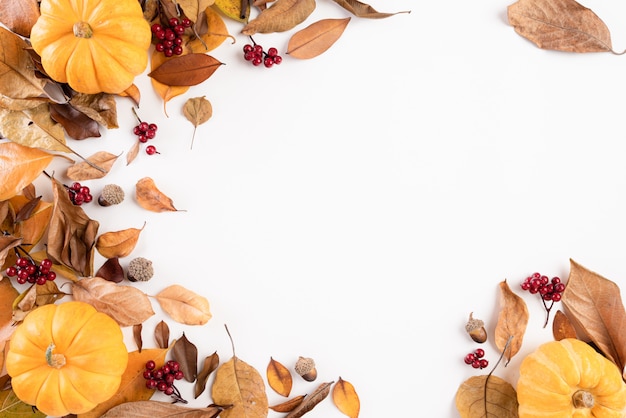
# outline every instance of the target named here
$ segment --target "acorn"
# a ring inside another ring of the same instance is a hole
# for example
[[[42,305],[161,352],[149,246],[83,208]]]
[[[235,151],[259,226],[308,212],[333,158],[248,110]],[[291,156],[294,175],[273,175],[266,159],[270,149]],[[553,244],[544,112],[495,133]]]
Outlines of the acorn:
[[[106,206],[115,205],[121,203],[124,199],[125,195],[123,190],[120,186],[113,184],[108,184],[104,186],[104,187],[98,199],[98,203],[102,206]]]
[[[128,280],[133,282],[142,281],[147,281],[151,279],[154,273],[151,261],[142,257],[138,257],[132,260],[131,259],[128,269],[127,276]]]
[[[484,322],[481,320],[473,318],[473,313],[470,313],[468,322],[466,324],[465,328],[468,333],[473,340],[478,343],[484,343],[487,339],[487,333],[484,327]]]
[[[315,367],[315,361],[311,358],[307,358],[300,356],[296,363],[294,368],[297,374],[301,376],[305,380],[309,382],[314,381],[317,377],[317,371]]]

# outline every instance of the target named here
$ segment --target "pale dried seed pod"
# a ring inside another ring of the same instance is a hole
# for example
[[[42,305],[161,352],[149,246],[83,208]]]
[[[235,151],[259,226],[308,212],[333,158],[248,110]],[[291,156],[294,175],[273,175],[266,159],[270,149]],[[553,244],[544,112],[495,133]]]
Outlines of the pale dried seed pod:
[[[147,281],[151,279],[154,273],[151,261],[142,257],[138,257],[130,261],[127,274],[128,280],[135,282],[140,281]]]
[[[313,358],[308,358],[300,356],[296,363],[294,368],[297,374],[301,376],[305,380],[310,382],[314,381],[317,377],[317,372]]]
[[[123,190],[120,186],[113,184],[108,184],[104,186],[104,187],[98,199],[98,203],[102,206],[106,206],[115,205],[121,203],[124,199],[125,195]]]
[[[466,324],[465,328],[468,333],[473,340],[478,343],[484,343],[487,339],[487,333],[484,327],[484,321],[477,319],[473,318],[473,313],[470,313],[468,321]]]

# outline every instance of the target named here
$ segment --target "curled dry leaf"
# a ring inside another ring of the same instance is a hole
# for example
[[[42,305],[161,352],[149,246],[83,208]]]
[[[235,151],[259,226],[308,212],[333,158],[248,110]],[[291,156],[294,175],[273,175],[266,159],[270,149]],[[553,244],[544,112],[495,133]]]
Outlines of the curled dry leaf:
[[[158,189],[153,179],[149,177],[146,177],[139,180],[136,184],[136,197],[137,201],[141,207],[147,210],[155,212],[177,211],[173,204],[173,200]]]
[[[53,155],[45,151],[34,148],[28,147],[12,142],[0,143],[0,177],[2,180],[0,183],[0,201],[7,200],[21,193],[22,189],[33,182],[43,172],[53,159]]]
[[[147,400],[145,401],[139,401],[123,403],[107,411],[101,418],[117,418],[121,417],[144,418],[164,418],[169,417],[192,418],[217,418],[224,408],[216,406],[209,406],[205,408],[193,408],[182,406],[168,402]]]
[[[568,338],[572,338],[576,339],[577,335],[576,331],[573,325],[569,319],[566,314],[559,310],[558,310],[555,315],[552,328],[553,332],[553,338],[557,341]]]
[[[56,122],[61,124],[69,137],[76,140],[81,140],[91,138],[100,137],[99,124],[95,121],[68,103],[50,103],[49,106],[50,117]]]
[[[269,408],[276,412],[288,413],[292,411],[301,404],[304,399],[307,395],[298,395],[284,402],[274,405],[269,406]]]
[[[138,289],[132,286],[119,285],[97,277],[92,277],[79,280],[71,283],[72,294],[74,299],[80,301],[88,303],[95,307],[99,311],[108,314],[123,327],[142,323],[154,314],[149,298],[142,292]]]
[[[349,11],[358,17],[365,18],[370,18],[374,19],[385,18],[398,14],[405,13],[410,13],[410,11],[393,12],[389,13],[380,12],[376,11],[373,7],[357,0],[333,0],[338,4],[345,9]]]
[[[194,388],[194,396],[196,399],[203,393],[206,388],[207,381],[211,374],[218,368],[219,364],[219,355],[215,352],[209,356],[205,358],[202,366],[197,376],[196,382]]]
[[[95,275],[96,276],[115,283],[119,283],[123,281],[125,277],[124,270],[119,261],[119,257],[111,257],[113,258],[108,258],[98,270]]]
[[[276,0],[272,5],[261,12],[256,18],[252,20],[242,29],[241,33],[250,36],[259,33],[264,33],[281,32],[289,30],[301,23],[316,9],[316,0]]]
[[[22,239],[11,235],[0,235],[0,268],[4,265],[6,259],[9,253],[13,254],[13,248],[14,248],[22,244]]]
[[[323,53],[327,50],[340,38],[351,19],[350,17],[342,19],[325,19],[318,21],[295,33],[290,39],[288,44],[287,53],[294,58],[305,59],[313,58]]]
[[[619,369],[623,371],[626,364],[626,314],[618,285],[594,272],[589,270],[570,259],[570,272],[566,288],[563,294],[562,301],[568,312],[568,316],[600,350],[603,354],[617,365]]]
[[[335,382],[326,382],[319,385],[314,391],[314,392],[304,398],[301,403],[288,414],[285,418],[299,418],[308,412],[309,412],[329,395],[331,386]]]
[[[90,163],[83,161],[73,165],[67,169],[66,176],[70,179],[76,181],[82,181],[102,178],[107,175],[119,156],[105,151],[99,151],[87,158]]]
[[[206,298],[180,285],[175,284],[167,287],[157,294],[155,297],[164,311],[172,317],[177,322],[188,325],[201,325],[206,324],[211,317],[209,302]]]
[[[144,227],[140,229],[134,228],[128,228],[123,230],[104,233],[97,237],[96,248],[101,255],[106,258],[122,258],[128,256],[134,249],[138,241],[140,235]]]
[[[117,119],[117,107],[114,95],[106,93],[91,94],[77,93],[70,99],[70,104],[75,108],[99,124],[109,129],[114,129],[119,127]],[[136,90],[136,86],[132,85],[131,89],[133,86]]]
[[[193,86],[201,83],[208,79],[223,64],[212,56],[201,53],[189,53],[191,54],[177,56],[165,61],[148,74],[148,76],[163,84],[170,86]]]
[[[288,368],[281,363],[272,358],[271,358],[266,370],[266,375],[269,386],[277,393],[285,397],[288,397],[291,391],[293,383],[292,376]]]
[[[184,332],[183,331],[182,337],[175,341],[171,349],[172,358],[179,363],[180,369],[184,375],[184,379],[192,383],[196,380],[197,374],[198,351],[196,345],[189,341]]]
[[[133,338],[138,348],[138,351],[141,352],[143,347],[142,330],[143,327],[142,324],[136,324],[132,326],[133,334]]]
[[[351,418],[358,418],[360,410],[360,400],[354,387],[350,382],[346,381],[340,377],[333,388],[332,394],[332,398],[337,408],[345,415]]]
[[[462,418],[482,418],[487,417],[510,418],[518,418],[518,408],[517,395],[515,390],[511,384],[499,377],[494,375],[482,375],[480,376],[473,376],[461,384],[457,391],[455,398],[456,407],[461,417]]]
[[[520,0],[508,7],[508,21],[518,34],[536,44],[539,48],[571,52],[612,52],[612,44],[609,30],[603,21],[592,11],[573,0]]]
[[[505,279],[500,284],[500,309],[494,335],[496,347],[503,352],[503,356],[508,362],[521,348],[529,317],[528,309],[524,300],[513,292],[508,285]]]

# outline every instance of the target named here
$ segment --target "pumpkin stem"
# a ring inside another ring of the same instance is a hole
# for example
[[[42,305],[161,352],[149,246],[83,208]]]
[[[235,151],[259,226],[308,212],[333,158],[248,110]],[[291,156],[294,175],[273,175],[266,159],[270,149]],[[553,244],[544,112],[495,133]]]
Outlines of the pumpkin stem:
[[[582,390],[578,390],[572,395],[573,405],[577,408],[592,408],[594,405],[594,399],[593,395],[589,392]]]
[[[62,354],[53,353],[53,350],[57,347],[55,347],[54,343],[50,343],[45,353],[47,364],[52,367],[59,369],[63,367],[66,363],[66,357]]]
[[[76,22],[73,26],[73,32],[76,37],[81,38],[91,38],[93,35],[93,30],[87,22],[81,22],[83,21],[79,22]]]

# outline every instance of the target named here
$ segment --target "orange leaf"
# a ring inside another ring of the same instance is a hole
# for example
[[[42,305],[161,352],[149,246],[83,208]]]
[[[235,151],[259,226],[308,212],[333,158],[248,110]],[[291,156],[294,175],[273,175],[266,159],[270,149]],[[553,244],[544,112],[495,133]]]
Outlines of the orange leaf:
[[[573,325],[567,316],[562,311],[558,310],[555,315],[553,322],[553,338],[557,341],[568,338],[577,338],[577,334],[575,329]]]
[[[20,221],[16,224],[16,228],[15,235],[20,236],[25,244],[21,246],[28,251],[41,240],[48,227],[52,212],[52,204],[44,201],[38,200],[36,205],[27,218]],[[11,199],[11,204],[17,213],[28,204],[33,201],[22,195],[17,195]]]
[[[294,34],[290,39],[288,45],[287,52],[290,56],[301,59],[308,59],[313,58],[321,54],[330,48],[339,38],[343,33],[351,18],[341,19],[324,19],[314,23]]]
[[[104,233],[99,236],[96,241],[96,248],[101,255],[106,258],[122,258],[128,256],[134,249],[138,241],[140,234],[143,229],[143,226],[142,229],[132,228],[116,231]]]
[[[266,374],[268,383],[275,392],[285,397],[289,396],[292,388],[293,381],[289,369],[279,362],[270,357],[270,361],[267,367]]]
[[[153,178],[146,177],[139,180],[136,185],[136,199],[140,206],[147,210],[155,212],[177,211],[173,204],[172,199],[167,196],[158,189],[155,184]]]
[[[338,409],[345,415],[351,418],[357,418],[360,410],[360,401],[354,387],[350,382],[346,381],[339,377],[339,378],[333,389],[332,396],[334,402]]]
[[[271,7],[267,8],[260,13],[257,18],[252,20],[242,29],[241,33],[245,35],[253,35],[256,33],[264,33],[281,32],[289,30],[301,23],[315,10],[316,4],[315,0],[276,0]]]
[[[46,168],[52,160],[53,155],[41,150],[20,145],[13,142],[0,143],[0,179],[0,201],[6,200],[20,193],[22,189],[34,181]]]

